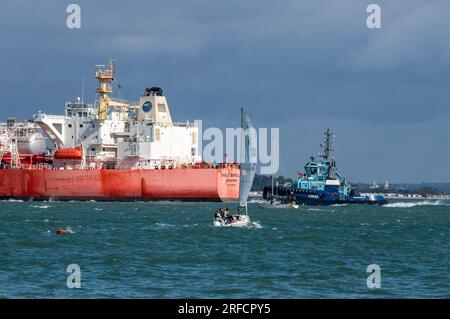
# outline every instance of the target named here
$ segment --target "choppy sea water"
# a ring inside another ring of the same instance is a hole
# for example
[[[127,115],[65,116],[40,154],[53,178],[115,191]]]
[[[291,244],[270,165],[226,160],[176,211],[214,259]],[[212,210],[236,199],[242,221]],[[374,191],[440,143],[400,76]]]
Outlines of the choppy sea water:
[[[450,202],[415,201],[411,202],[395,202],[386,206],[352,206],[348,205],[325,207],[276,208],[253,204],[249,206],[252,223],[249,228],[217,228],[212,225],[212,216],[215,209],[225,205],[218,203],[156,203],[0,202],[0,298],[446,298],[450,297]],[[68,289],[66,283],[67,275],[66,266],[77,263],[81,269],[81,289]],[[372,290],[367,288],[367,267],[371,264],[378,264],[381,269],[381,288]],[[61,228],[71,230],[67,235],[57,235],[54,231]]]

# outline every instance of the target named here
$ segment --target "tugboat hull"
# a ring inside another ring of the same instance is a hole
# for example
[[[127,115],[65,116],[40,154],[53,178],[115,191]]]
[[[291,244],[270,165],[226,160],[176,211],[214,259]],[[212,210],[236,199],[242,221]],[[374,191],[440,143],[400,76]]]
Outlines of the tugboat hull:
[[[320,196],[313,196],[312,197],[300,196],[295,196],[297,203],[301,205],[325,205],[348,204],[362,204],[383,205],[387,203],[387,200],[382,196],[349,196],[344,199],[334,198],[330,197],[321,199]]]
[[[265,187],[263,194],[263,198],[269,200],[275,197],[280,199],[284,202],[295,202],[300,205],[324,205],[347,204],[366,204],[383,205],[388,203],[384,196],[380,195],[356,195],[340,196],[335,192],[304,190],[300,190],[292,188],[276,187],[274,189],[274,194],[272,195],[270,187]]]

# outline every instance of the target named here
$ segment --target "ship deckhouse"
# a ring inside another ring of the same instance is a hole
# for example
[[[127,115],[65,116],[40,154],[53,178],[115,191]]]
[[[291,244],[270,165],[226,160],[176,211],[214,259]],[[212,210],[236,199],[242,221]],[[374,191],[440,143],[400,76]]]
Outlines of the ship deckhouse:
[[[112,167],[136,169],[141,168],[155,169],[160,168],[173,168],[184,165],[191,165],[202,160],[198,148],[199,131],[197,126],[191,123],[173,123],[169,106],[162,89],[157,87],[147,88],[137,102],[132,103],[122,99],[118,99],[108,96],[113,92],[112,83],[115,78],[115,64],[114,60],[109,60],[106,66],[98,66],[95,75],[100,84],[96,89],[99,97],[95,104],[86,104],[78,98],[76,102],[66,102],[65,115],[50,115],[41,113],[34,116],[34,122],[38,124],[53,143],[56,149],[67,148],[80,148],[83,152],[83,164],[91,168]]]

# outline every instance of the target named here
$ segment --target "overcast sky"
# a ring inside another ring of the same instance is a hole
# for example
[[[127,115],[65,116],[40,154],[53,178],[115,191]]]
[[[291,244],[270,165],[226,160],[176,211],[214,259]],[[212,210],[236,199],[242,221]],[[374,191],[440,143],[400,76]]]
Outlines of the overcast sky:
[[[120,96],[135,101],[147,86],[161,86],[166,93],[174,121],[202,119],[204,126],[230,127],[239,125],[239,108],[247,107],[256,127],[280,127],[281,174],[294,177],[311,155],[317,154],[324,130],[329,127],[336,133],[335,154],[341,173],[352,181],[431,182],[450,182],[450,0],[392,0],[386,1],[344,0],[276,0],[200,0],[120,1],[42,0],[38,1],[2,0],[0,4],[0,88],[1,97],[0,120],[13,116],[25,120],[40,110],[61,115],[65,102],[81,95],[81,81],[85,79],[85,100],[95,100],[92,88],[96,85],[93,70],[94,65],[104,63],[108,57],[116,57],[118,78],[122,86]],[[68,29],[66,25],[66,6],[75,2],[81,6],[81,29]],[[368,29],[366,7],[370,2],[381,5],[382,29]]]

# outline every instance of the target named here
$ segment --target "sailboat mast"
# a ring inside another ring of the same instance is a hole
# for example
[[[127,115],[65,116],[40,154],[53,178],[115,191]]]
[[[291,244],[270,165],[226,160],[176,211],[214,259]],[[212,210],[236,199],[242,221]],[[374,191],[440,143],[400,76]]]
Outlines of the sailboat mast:
[[[241,112],[241,128],[240,133],[242,134],[241,143],[240,161],[239,196],[239,208],[245,208],[247,214],[248,206],[248,199],[253,183],[256,171],[257,155],[257,137],[255,129],[247,113],[242,107]]]
[[[272,171],[271,188],[271,196],[273,200],[274,197],[274,173],[275,175],[274,168],[274,162],[272,158]],[[271,143],[272,143],[271,145],[273,151],[273,149],[274,135],[273,137],[272,135],[272,139]]]
[[[241,108],[241,121],[240,125],[241,131],[241,138],[240,149],[241,147],[240,154],[239,162],[240,172],[240,178],[241,180],[242,169],[241,171],[242,159],[242,153],[243,149],[245,152],[244,143],[245,139],[242,138],[244,138],[243,129],[244,125],[243,120],[243,108]],[[239,211],[241,199],[241,190],[239,189],[238,208]],[[239,187],[242,187],[241,182],[239,182]]]

